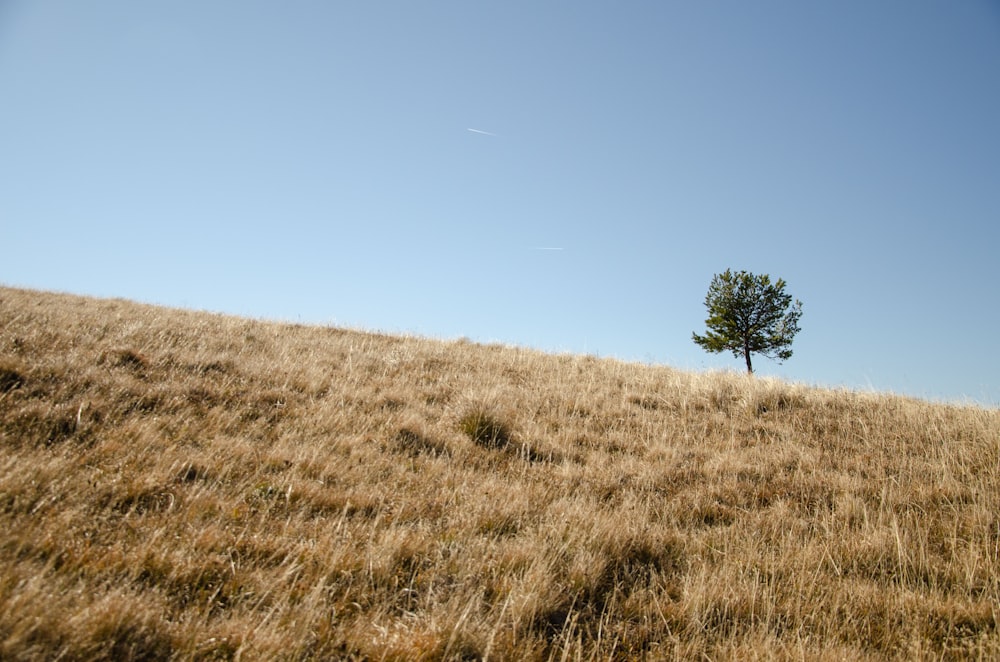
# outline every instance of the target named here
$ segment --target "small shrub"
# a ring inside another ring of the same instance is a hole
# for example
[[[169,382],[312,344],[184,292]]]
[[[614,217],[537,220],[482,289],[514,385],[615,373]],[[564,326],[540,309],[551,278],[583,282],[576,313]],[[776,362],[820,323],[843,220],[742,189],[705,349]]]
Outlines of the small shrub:
[[[484,447],[498,449],[506,447],[511,442],[511,433],[508,425],[492,414],[478,407],[464,415],[459,422],[461,430],[475,443]]]

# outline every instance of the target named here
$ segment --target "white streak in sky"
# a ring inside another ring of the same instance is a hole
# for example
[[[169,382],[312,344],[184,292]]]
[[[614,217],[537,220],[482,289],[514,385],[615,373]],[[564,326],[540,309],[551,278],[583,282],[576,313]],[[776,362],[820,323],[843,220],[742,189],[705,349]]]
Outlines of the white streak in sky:
[[[562,251],[565,249],[562,247],[532,247],[531,250],[542,251]]]
[[[497,134],[490,132],[473,128],[468,128],[467,131],[479,134],[497,137]]]

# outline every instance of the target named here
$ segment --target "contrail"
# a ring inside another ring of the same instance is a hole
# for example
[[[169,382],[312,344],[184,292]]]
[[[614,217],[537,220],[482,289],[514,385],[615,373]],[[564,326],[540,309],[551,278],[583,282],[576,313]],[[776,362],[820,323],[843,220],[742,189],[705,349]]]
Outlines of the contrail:
[[[544,251],[562,251],[565,249],[562,247],[531,247],[530,251],[531,250]]]
[[[490,132],[473,128],[468,128],[467,131],[475,133],[480,134],[496,137],[498,137],[497,134]]]

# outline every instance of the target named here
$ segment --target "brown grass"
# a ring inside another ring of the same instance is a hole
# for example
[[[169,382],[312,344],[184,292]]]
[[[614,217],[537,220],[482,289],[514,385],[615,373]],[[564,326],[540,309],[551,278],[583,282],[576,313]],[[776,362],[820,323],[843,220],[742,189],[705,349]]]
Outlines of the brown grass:
[[[1000,413],[889,396],[815,389],[732,374],[694,374],[609,360],[259,321],[12,289],[0,290],[0,660],[169,659],[388,659],[921,659],[1000,658]]]

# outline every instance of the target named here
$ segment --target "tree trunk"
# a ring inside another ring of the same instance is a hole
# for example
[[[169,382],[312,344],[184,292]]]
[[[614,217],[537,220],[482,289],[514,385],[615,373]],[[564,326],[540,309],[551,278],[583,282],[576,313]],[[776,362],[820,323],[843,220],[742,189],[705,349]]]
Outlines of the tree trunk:
[[[745,358],[748,374],[752,374],[753,372],[751,360],[751,353],[748,346],[744,345],[744,352]]]

